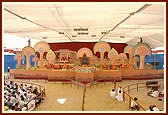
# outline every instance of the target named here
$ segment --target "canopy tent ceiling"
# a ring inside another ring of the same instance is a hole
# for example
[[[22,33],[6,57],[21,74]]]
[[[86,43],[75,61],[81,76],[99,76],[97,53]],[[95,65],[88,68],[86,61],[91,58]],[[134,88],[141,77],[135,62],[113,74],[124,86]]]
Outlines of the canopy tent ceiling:
[[[4,2],[3,5],[4,10],[3,13],[3,21],[4,33],[14,34],[21,37],[25,37],[39,40],[44,40],[50,43],[57,42],[92,42],[105,41],[115,43],[120,43],[135,44],[141,40],[138,38],[142,38],[144,42],[149,44],[153,48],[161,46],[164,46],[165,23],[165,3],[163,2],[154,3],[138,2],[52,2],[48,3],[46,2],[28,3],[22,2],[14,3],[10,3]]]

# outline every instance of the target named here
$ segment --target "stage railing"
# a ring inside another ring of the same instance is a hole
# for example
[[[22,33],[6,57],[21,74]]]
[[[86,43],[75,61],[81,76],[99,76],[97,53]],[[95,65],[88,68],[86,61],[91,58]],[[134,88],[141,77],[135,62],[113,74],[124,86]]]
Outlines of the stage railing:
[[[124,101],[128,101],[129,106],[129,108],[131,104],[131,100],[134,100],[132,99],[134,98],[129,95],[131,90],[136,90],[138,93],[140,87],[141,88],[147,88],[146,83],[147,82],[140,82],[142,83],[137,83],[126,86],[123,88],[123,97]],[[140,108],[140,110],[146,111],[146,110],[140,103],[136,102],[139,106]],[[158,81],[159,83],[159,85],[163,85],[163,81],[165,80],[157,80]],[[154,78],[155,82],[156,80],[156,78],[155,80]]]

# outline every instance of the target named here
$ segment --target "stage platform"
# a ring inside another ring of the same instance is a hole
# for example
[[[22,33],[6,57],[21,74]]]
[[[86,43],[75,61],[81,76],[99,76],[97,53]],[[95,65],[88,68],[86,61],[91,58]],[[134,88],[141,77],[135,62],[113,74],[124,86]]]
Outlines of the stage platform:
[[[62,70],[44,69],[29,70],[21,69],[11,69],[10,72],[11,75],[15,77],[13,78],[20,79],[44,79],[50,81],[75,80],[82,82],[89,82],[97,80],[110,81],[114,81],[130,80],[137,79],[135,80],[146,79],[163,78],[164,78],[164,71],[162,70],[104,70],[85,72],[78,72],[74,70],[73,71],[67,70]]]

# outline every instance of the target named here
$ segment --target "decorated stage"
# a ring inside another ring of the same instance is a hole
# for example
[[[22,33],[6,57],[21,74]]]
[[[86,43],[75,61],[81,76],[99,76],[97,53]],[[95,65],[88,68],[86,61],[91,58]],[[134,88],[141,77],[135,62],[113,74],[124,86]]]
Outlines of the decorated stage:
[[[19,79],[45,79],[49,81],[51,81],[74,80],[82,82],[89,82],[97,80],[111,81],[121,81],[127,79],[131,80],[132,79],[140,79],[138,80],[145,79],[163,78],[164,78],[164,71],[162,70],[104,70],[85,72],[81,72],[73,70],[74,71],[65,70],[61,70],[43,69],[32,70],[18,69],[11,69],[10,72],[10,74],[14,76],[14,78]],[[82,68],[85,69],[87,68]]]
[[[86,82],[84,83],[95,81],[120,81],[128,79],[145,79],[164,78],[164,70],[156,70],[156,62],[154,62],[154,65],[150,64],[145,61],[146,56],[151,56],[152,52],[151,47],[147,44],[141,41],[134,45],[128,45],[123,49],[123,53],[121,52],[119,53],[115,48],[111,47],[109,43],[101,41],[96,43],[93,47],[93,50],[85,47],[81,48],[77,51],[72,51],[68,49],[61,49],[54,51],[51,49],[49,44],[44,41],[39,41],[34,47],[34,48],[30,46],[30,42],[28,42],[28,46],[24,47],[21,52],[16,54],[14,58],[17,62],[16,69],[11,69],[9,73],[15,77],[13,78],[24,79],[44,79],[50,81],[75,80],[81,82]],[[27,62],[24,64],[20,63],[25,60]],[[33,58],[31,59],[31,55]],[[33,62],[33,64],[30,63]],[[139,66],[138,64],[139,61]]]

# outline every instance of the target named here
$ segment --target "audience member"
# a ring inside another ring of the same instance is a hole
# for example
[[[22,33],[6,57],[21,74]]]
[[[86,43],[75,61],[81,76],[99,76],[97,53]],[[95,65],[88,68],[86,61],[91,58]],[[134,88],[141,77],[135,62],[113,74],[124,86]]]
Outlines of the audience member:
[[[155,106],[157,105],[150,105],[149,108],[150,109],[146,111],[161,111]]]
[[[15,111],[18,111],[19,109],[18,104],[19,106],[19,103],[15,103]]]
[[[4,111],[8,111],[9,107],[8,108],[7,103],[4,103]]]
[[[134,110],[139,110],[139,105],[138,107],[137,100],[139,100],[135,97],[131,102],[131,103],[130,107]]]
[[[153,105],[153,111],[161,111],[155,106],[157,105]]]
[[[15,106],[11,106],[8,110],[9,111],[15,111]]]
[[[116,98],[118,101],[123,101],[123,94],[121,90],[119,90],[118,95],[117,94]]]
[[[120,90],[122,94],[123,93],[122,88],[120,85],[117,90],[117,93],[118,95]]]
[[[36,86],[33,91],[34,94],[37,95],[38,95],[38,91]]]
[[[153,97],[158,97],[159,96],[159,92],[158,89],[155,89],[150,95]]]

